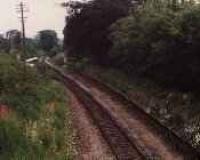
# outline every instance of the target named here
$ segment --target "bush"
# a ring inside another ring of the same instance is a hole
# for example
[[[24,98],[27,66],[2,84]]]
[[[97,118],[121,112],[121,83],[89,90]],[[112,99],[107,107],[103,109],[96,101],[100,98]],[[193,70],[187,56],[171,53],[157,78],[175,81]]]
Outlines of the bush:
[[[200,73],[200,64],[198,51],[200,46],[199,44],[200,32],[197,30],[200,26],[200,6],[188,6],[175,12],[169,8],[163,8],[159,9],[153,8],[144,8],[119,21],[112,26],[113,31],[110,37],[111,37],[113,44],[112,49],[109,54],[110,63],[116,67],[120,67],[127,72],[133,73],[134,75],[147,76],[159,82],[163,82],[163,84],[172,86],[183,89],[189,89],[196,88],[200,83],[199,77]]]
[[[65,114],[69,113],[66,107],[66,99],[64,89],[58,84],[44,76],[38,74],[36,70],[26,67],[25,71],[23,64],[19,63],[12,57],[8,55],[0,55],[0,103],[10,107],[10,114],[5,118],[0,119],[0,159],[4,160],[27,160],[34,159],[32,160],[59,159],[73,159],[73,154],[71,148],[66,145],[72,145],[72,129],[65,122],[70,121],[69,117]]]
[[[40,108],[37,107],[39,107],[38,103],[40,103],[39,98],[37,94],[37,90],[38,86],[42,83],[35,71],[27,67],[25,72],[24,67],[24,66],[13,58],[7,55],[1,55],[0,60],[0,89],[1,87],[0,94],[0,102],[11,107],[19,113],[23,115],[24,116],[28,116],[35,115],[36,111]]]
[[[13,58],[8,55],[1,55],[0,58],[0,103],[2,103],[10,107],[19,114],[22,118],[31,119],[37,119],[40,113],[41,107],[56,96],[56,91],[59,89],[55,89],[55,88],[47,78],[38,74],[34,69],[26,67],[24,71],[24,66]]]

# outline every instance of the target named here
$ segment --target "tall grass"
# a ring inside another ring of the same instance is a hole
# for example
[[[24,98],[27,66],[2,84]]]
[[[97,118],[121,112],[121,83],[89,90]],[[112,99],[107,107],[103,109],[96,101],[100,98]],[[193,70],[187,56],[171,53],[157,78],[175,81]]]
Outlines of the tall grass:
[[[4,104],[10,108],[11,112],[6,119],[0,119],[0,160],[68,160],[73,159],[73,154],[72,145],[73,141],[72,134],[73,132],[70,126],[70,116],[67,106],[67,100],[65,96],[65,91],[61,88],[59,84],[40,74],[38,74],[36,70],[30,68],[26,68],[26,72],[24,72],[24,66],[18,62],[11,56],[2,54],[0,57],[0,104]]]

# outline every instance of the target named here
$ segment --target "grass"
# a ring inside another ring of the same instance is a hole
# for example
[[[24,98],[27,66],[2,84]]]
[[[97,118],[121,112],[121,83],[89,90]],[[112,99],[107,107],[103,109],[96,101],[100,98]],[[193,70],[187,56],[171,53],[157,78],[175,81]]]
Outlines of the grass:
[[[75,150],[73,137],[74,133],[71,124],[70,112],[68,106],[68,101],[64,89],[56,82],[48,78],[46,75],[38,74],[36,70],[31,68],[27,68],[25,73],[23,69],[24,66],[18,62],[12,57],[8,55],[2,54],[0,56],[0,104],[3,104],[9,107],[11,111],[6,119],[0,119],[0,160],[71,160],[74,158]]]

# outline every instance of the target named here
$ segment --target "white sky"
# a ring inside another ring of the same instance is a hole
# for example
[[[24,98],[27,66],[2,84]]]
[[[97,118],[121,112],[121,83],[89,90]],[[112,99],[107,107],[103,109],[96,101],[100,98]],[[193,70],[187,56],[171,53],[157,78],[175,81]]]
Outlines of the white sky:
[[[65,9],[59,6],[60,1],[61,2],[65,1],[67,0],[23,0],[27,6],[28,10],[29,10],[27,14],[25,15],[29,18],[26,20],[26,33],[28,37],[32,37],[36,35],[38,31],[46,29],[52,29],[57,31],[59,37],[61,38],[63,37],[62,32],[63,29],[65,24],[65,17],[66,13]],[[17,29],[21,30],[21,26],[20,21],[16,12],[17,4],[22,0],[0,0],[0,33],[4,33],[9,30],[12,29]]]

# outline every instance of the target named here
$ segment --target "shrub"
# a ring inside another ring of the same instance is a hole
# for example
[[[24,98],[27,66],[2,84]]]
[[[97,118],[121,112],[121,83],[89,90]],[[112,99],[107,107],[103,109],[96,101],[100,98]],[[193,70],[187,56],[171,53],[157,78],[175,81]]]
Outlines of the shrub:
[[[0,58],[0,103],[2,103],[10,107],[19,114],[22,118],[31,119],[37,119],[40,113],[41,107],[49,101],[55,97],[57,97],[56,92],[58,89],[52,85],[50,80],[49,80],[45,77],[38,74],[34,69],[26,67],[24,71],[24,66],[13,58],[8,55],[1,55]]]
[[[199,6],[188,6],[177,11],[174,11],[168,8],[154,9],[156,8],[144,8],[119,21],[112,26],[113,33],[110,36],[113,42],[113,47],[109,54],[110,63],[117,67],[119,67],[128,72],[138,75],[147,76],[159,82],[163,82],[163,84],[172,86],[183,89],[190,89],[194,88],[200,84],[199,77],[200,69],[200,65],[198,52],[199,48],[199,33],[198,29],[200,26],[200,10]]]
[[[23,64],[19,63],[12,57],[8,55],[0,55],[0,104],[4,104],[11,108],[9,116],[4,119],[0,119],[0,159],[11,160],[27,160],[34,159],[32,160],[59,159],[73,159],[73,151],[66,145],[71,145],[72,141],[71,135],[72,133],[71,128],[66,127],[66,121],[70,121],[67,116],[66,101],[64,91],[59,84],[38,73],[36,70],[26,67],[25,70]],[[69,139],[69,143],[65,141]]]

